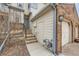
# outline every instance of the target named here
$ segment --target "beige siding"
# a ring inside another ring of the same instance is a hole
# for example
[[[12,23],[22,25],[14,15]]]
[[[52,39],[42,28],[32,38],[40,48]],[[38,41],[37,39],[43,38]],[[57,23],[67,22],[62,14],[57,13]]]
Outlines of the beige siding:
[[[43,40],[45,39],[49,39],[49,40],[53,39],[53,11],[51,10],[49,11],[45,14],[36,20],[36,23],[34,20],[33,24],[37,23],[35,24],[37,24],[37,28],[35,29],[37,33],[36,32],[37,36],[36,34],[37,37],[37,40],[41,43],[43,44]]]
[[[37,25],[37,21],[35,21],[31,24],[33,24],[32,27],[32,31],[35,36],[36,34],[37,27],[36,29]]]

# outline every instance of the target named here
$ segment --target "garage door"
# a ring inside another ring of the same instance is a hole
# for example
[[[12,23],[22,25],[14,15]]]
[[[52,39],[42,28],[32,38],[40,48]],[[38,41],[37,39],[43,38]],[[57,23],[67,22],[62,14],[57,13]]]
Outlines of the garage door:
[[[45,39],[52,40],[53,38],[53,11],[52,10],[48,12],[41,17],[37,20],[37,38],[39,42],[43,44],[43,40]]]
[[[69,42],[70,40],[70,34],[68,33],[70,33],[69,29],[70,31],[69,26],[70,25],[66,22],[62,22],[62,46],[63,46]]]

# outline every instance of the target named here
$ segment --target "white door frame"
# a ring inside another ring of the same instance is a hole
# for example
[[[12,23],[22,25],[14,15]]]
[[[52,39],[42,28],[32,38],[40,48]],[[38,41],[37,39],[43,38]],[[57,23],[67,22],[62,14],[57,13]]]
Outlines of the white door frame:
[[[72,31],[71,22],[65,19],[65,20],[61,22],[67,22],[69,26],[69,43],[72,42]],[[62,41],[62,40],[61,39],[61,41]]]
[[[78,38],[78,26],[76,26],[75,29],[75,38]]]

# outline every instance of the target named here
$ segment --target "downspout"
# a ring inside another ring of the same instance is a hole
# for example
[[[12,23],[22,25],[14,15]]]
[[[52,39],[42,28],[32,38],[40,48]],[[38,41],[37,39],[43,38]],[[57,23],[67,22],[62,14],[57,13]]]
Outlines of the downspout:
[[[57,37],[57,33],[56,35],[57,29],[57,23],[56,25],[57,21],[57,18],[56,20],[57,14],[56,10],[57,12],[56,7],[56,5],[52,4],[51,5],[54,10],[54,14],[53,19],[54,17],[53,24],[53,42],[52,47],[53,45],[52,49],[53,47],[53,54],[56,55],[57,55],[56,53],[57,43],[57,39],[56,41]]]
[[[56,55],[58,55],[57,48],[57,44],[58,46],[57,41],[58,43],[57,38],[57,13],[58,9],[57,11],[57,5],[55,6],[56,10]]]

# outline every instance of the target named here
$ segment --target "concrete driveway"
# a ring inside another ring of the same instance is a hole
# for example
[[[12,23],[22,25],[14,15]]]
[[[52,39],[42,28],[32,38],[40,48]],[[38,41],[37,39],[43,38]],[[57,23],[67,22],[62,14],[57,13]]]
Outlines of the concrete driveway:
[[[41,43],[36,42],[38,43],[25,44],[27,45],[27,49],[28,49],[30,55],[33,56],[54,56],[52,52],[51,52],[40,44]]]
[[[79,56],[79,43],[71,43],[67,44],[63,47],[62,52],[63,55],[70,56]]]

